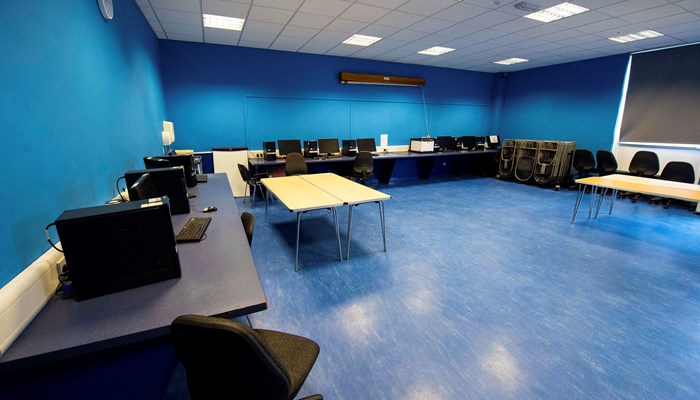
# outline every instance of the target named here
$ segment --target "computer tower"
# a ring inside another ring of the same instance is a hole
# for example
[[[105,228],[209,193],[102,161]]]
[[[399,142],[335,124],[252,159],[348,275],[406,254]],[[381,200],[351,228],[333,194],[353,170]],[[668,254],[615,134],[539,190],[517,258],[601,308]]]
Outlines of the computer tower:
[[[145,173],[149,173],[157,191],[158,196],[168,196],[171,214],[185,214],[190,212],[190,206],[183,166],[175,167],[127,171],[124,175],[130,198],[134,198],[131,188],[136,181]]]
[[[481,150],[485,149],[486,145],[486,137],[482,136],[476,136],[476,148],[477,150]]]
[[[265,160],[268,161],[273,161],[277,159],[276,150],[276,143],[273,141],[269,141],[267,142],[263,142],[263,155]]]
[[[303,152],[304,157],[309,158],[318,157],[318,142],[315,140],[307,140],[309,141],[304,141],[304,147]]]
[[[162,198],[120,203],[65,211],[55,221],[56,228],[65,257],[68,277],[72,284],[72,291],[76,299],[80,301],[145,285],[181,276],[180,265],[169,208],[168,198]]]
[[[354,157],[357,153],[357,145],[356,140],[352,139],[350,140],[342,140],[342,155],[346,156],[350,156]]]

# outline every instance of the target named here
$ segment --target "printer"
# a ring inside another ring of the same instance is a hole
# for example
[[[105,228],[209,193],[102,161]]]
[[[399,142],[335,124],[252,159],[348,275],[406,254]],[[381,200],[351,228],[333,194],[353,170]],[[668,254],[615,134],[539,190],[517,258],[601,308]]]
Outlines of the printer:
[[[424,153],[427,152],[434,152],[435,148],[435,142],[433,138],[424,137],[422,138],[410,138],[410,145],[409,150],[412,152]]]

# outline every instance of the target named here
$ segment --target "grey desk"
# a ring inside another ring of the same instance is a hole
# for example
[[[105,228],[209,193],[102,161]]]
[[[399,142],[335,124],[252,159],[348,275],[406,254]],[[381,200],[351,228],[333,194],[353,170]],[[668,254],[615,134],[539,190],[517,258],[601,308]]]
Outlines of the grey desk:
[[[167,336],[171,321],[179,315],[188,313],[234,317],[265,310],[267,302],[229,185],[225,174],[209,175],[209,181],[188,190],[197,196],[189,200],[193,210],[188,214],[172,216],[174,231],[178,232],[190,217],[203,215],[212,217],[205,241],[179,244],[178,250],[181,263],[182,277],[83,301],[52,299],[0,359],[0,372],[29,367]],[[201,210],[208,205],[216,205],[218,212],[202,214]]]
[[[429,178],[431,172],[436,159],[440,157],[486,157],[495,155],[498,151],[494,149],[487,149],[485,150],[464,150],[440,152],[435,152],[419,153],[406,151],[392,152],[379,152],[373,157],[375,164],[375,169],[374,173],[378,180],[383,183],[388,183],[391,177],[395,164],[397,160],[415,160],[418,164],[418,174],[420,178],[425,179]],[[262,158],[249,158],[249,164],[252,170],[256,172],[263,168],[269,168],[284,167],[285,159],[280,159],[268,161]],[[354,156],[343,156],[332,158],[306,158],[307,164],[327,164],[332,165],[338,163],[352,163],[354,160]]]

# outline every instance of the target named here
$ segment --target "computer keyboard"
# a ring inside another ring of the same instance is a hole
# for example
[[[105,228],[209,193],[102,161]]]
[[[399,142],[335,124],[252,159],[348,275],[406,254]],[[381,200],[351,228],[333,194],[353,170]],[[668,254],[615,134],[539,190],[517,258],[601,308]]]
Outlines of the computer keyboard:
[[[211,221],[211,217],[191,217],[186,223],[176,236],[176,242],[192,242],[201,241],[204,236],[208,226]]]

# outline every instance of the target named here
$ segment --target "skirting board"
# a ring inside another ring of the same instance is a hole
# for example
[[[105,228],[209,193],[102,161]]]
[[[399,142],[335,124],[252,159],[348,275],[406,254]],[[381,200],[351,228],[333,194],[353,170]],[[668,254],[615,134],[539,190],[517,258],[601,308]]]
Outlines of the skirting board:
[[[8,283],[0,289],[0,357],[4,354],[14,341],[54,295],[58,282],[58,271],[64,266],[65,258],[61,252],[51,248]]]

